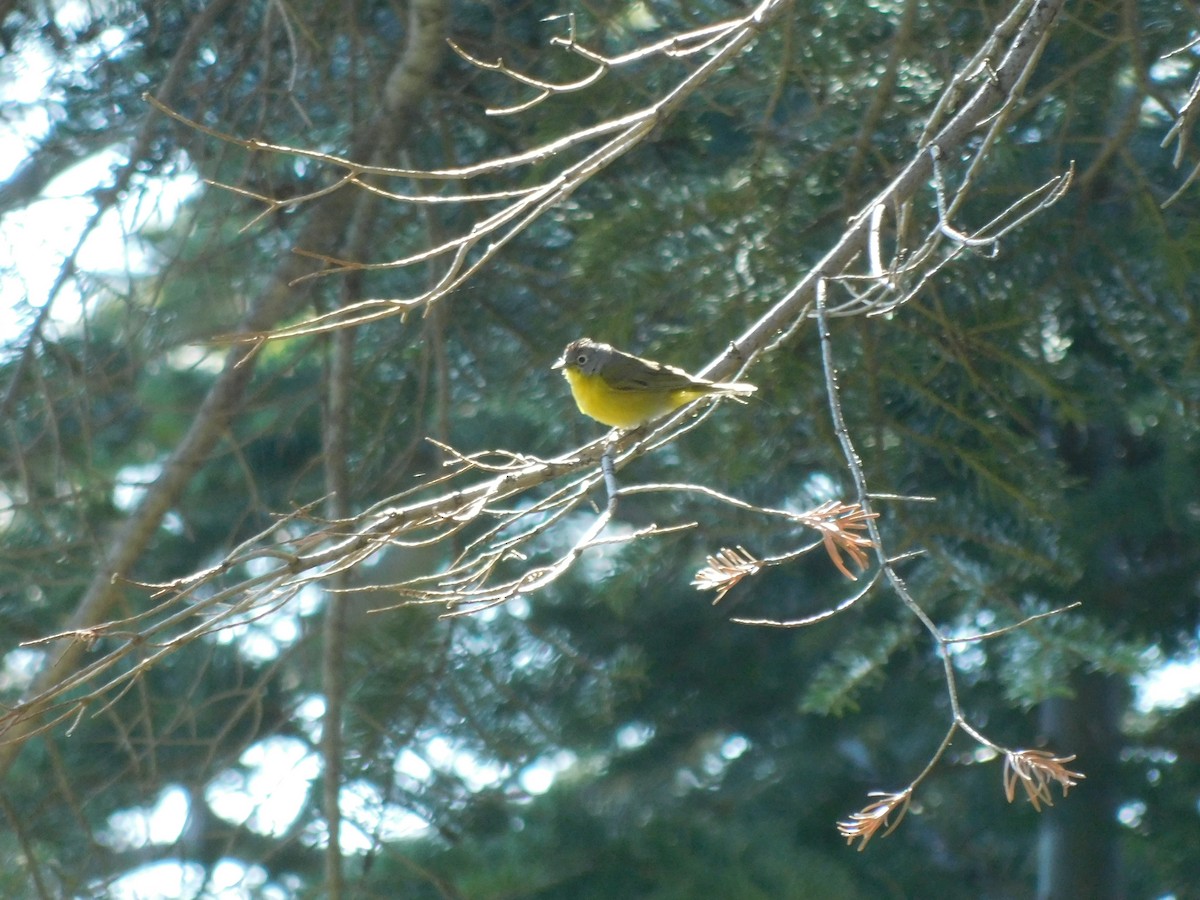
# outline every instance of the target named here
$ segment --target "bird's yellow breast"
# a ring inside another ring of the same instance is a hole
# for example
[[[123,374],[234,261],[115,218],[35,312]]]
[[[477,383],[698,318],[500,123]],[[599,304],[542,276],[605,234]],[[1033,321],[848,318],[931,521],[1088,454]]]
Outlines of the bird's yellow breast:
[[[674,390],[670,391],[636,390],[616,390],[609,386],[602,376],[585,374],[576,368],[567,367],[563,370],[579,410],[602,424],[625,429],[635,428],[684,404],[703,395],[703,391]]]

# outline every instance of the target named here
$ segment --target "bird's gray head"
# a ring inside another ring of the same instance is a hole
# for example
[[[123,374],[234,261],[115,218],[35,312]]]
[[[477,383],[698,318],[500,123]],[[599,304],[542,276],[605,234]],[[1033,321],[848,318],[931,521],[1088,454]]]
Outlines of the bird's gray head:
[[[587,375],[593,375],[597,373],[606,361],[612,354],[612,349],[609,345],[597,342],[587,338],[582,338],[568,344],[559,360],[553,365],[554,369],[568,368],[575,369]]]

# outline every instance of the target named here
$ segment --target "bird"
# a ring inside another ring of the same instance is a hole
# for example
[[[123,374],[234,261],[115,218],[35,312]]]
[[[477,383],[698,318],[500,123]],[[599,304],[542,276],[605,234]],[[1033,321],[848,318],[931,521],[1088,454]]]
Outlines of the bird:
[[[677,367],[641,358],[588,338],[582,338],[569,343],[553,368],[561,369],[570,386],[575,402],[581,412],[605,425],[622,429],[633,429],[704,396],[717,395],[745,396],[757,390],[755,385],[738,382],[716,382],[696,377]]]

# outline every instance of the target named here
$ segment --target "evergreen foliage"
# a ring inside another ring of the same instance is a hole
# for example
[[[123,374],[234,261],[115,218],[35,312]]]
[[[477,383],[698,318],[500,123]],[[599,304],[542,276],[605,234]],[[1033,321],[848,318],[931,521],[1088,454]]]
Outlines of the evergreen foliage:
[[[206,180],[169,221],[150,221],[128,240],[149,262],[89,272],[66,259],[54,320],[4,265],[5,306],[20,320],[0,354],[5,450],[0,455],[0,698],[6,706],[0,880],[3,896],[133,896],[129,876],[158,861],[191,867],[193,894],[272,897],[685,898],[1188,896],[1200,879],[1196,858],[1196,701],[1146,710],[1134,701],[1145,674],[1197,656],[1200,577],[1200,216],[1195,183],[1165,205],[1196,163],[1191,144],[1159,146],[1196,94],[1195,22],[1182,3],[1072,4],[1055,24],[1032,73],[972,172],[984,129],[938,163],[946,190],[975,179],[954,227],[975,230],[1072,167],[1071,189],[994,244],[940,243],[937,273],[886,315],[837,314],[863,282],[839,282],[828,324],[840,405],[896,569],[925,614],[956,641],[947,650],[968,722],[1004,748],[1044,747],[1088,778],[1038,815],[1024,797],[1004,802],[1003,756],[959,730],[892,834],[848,848],[835,826],[881,791],[902,791],[936,754],[954,715],[937,646],[872,561],[853,583],[839,573],[810,524],[737,508],[694,490],[622,494],[603,537],[695,524],[586,550],[545,587],[483,610],[413,600],[519,508],[494,539],[538,533],[494,562],[493,582],[554,565],[606,508],[603,482],[557,520],[551,502],[569,475],[489,503],[486,522],[433,514],[427,531],[381,541],[345,570],[302,560],[356,534],[367,517],[463,489],[464,456],[488,467],[556,458],[601,435],[549,367],[566,342],[585,335],[699,372],[819,263],[857,214],[913,160],[939,97],[1013,7],[992,3],[777,4],[760,34],[631,149],[545,211],[446,297],[357,325],[256,340],[342,315],[364,300],[417,297],[437,283],[443,261],[340,270],[333,260],[382,265],[448,242],[604,142],[580,142],[517,170],[440,180],[359,175],[361,183],[408,196],[502,195],[478,202],[413,203],[332,184],[346,172],[319,154],[405,170],[446,171],[514,155],[649,106],[702,64],[707,54],[646,56],[516,114],[488,115],[538,94],[492,64],[560,85],[594,70],[561,39],[613,57],[746,12],[730,4],[600,1],[574,10],[537,2],[109,3],[82,8],[0,3],[0,78],[44,57],[50,78],[37,104],[0,101],[0,120],[44,132],[0,186],[0,226],[30,208],[74,162],[110,149],[124,160],[88,197],[97,212],[152,199],[165,178]],[[760,390],[619,468],[620,487],[688,483],[792,514],[857,497],[832,418],[818,326],[807,318],[744,373]],[[746,547],[756,564],[816,541],[814,552],[743,575],[716,603],[689,583],[720,548]],[[883,217],[885,249],[938,227],[932,178],[923,190]],[[80,651],[72,682],[32,719],[21,705],[61,653]],[[147,831],[146,815],[173,789],[187,797],[188,819],[168,841]],[[341,784],[342,881],[331,875],[323,777]],[[321,578],[236,607],[274,565]],[[130,532],[140,502],[187,469],[139,546]],[[870,585],[857,604],[804,628],[758,627],[730,620],[793,621],[829,610]],[[969,81],[959,105],[1002,63],[995,51]],[[341,752],[329,761],[327,709],[337,709]],[[95,592],[112,598],[98,622],[80,612]],[[418,90],[395,100],[401,72],[417,72]],[[272,824],[273,800],[293,800],[295,813]],[[74,292],[87,299],[81,318],[64,315]]]

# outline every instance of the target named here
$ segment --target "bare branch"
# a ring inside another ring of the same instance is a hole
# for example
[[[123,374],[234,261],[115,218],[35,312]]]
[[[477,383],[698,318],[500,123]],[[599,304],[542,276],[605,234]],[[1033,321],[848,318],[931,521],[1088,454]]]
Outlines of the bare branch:
[[[763,618],[755,619],[737,617],[730,620],[736,623],[746,625],[782,628],[801,628],[827,620],[849,609],[869,593],[879,580],[880,573],[878,572],[856,592],[834,607],[802,618],[789,620],[779,620]]]
[[[1007,634],[1022,628],[1036,621],[1061,614],[1070,610],[1082,607],[1082,602],[1076,601],[1068,605],[1044,612],[1029,616],[1013,624],[987,632],[950,638],[946,638],[946,644],[973,642],[991,639]]]

